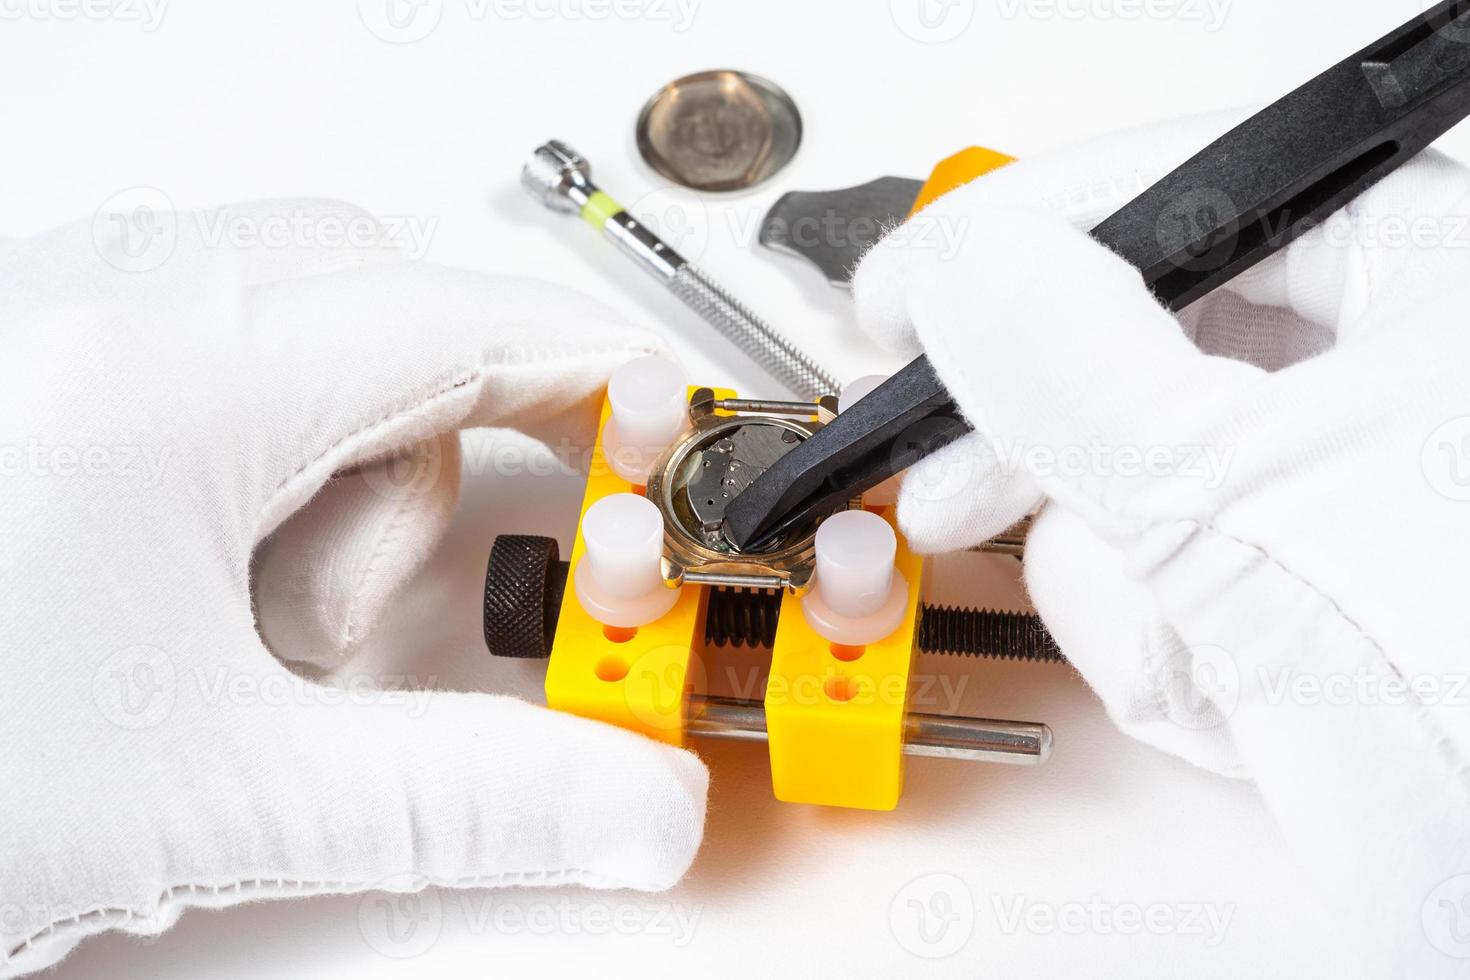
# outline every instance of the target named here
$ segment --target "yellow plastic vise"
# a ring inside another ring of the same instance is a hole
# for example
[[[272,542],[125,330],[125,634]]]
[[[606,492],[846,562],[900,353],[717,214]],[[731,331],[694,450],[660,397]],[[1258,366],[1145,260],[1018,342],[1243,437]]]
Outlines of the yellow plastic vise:
[[[882,641],[857,648],[832,644],[810,628],[798,597],[788,591],[783,595],[764,700],[773,789],[780,800],[874,810],[894,809],[903,785],[904,724],[916,637],[923,564],[898,535],[896,567],[908,582],[908,606],[901,626]],[[565,589],[544,688],[551,707],[632,730],[674,745],[684,745],[695,677],[702,677],[709,586],[684,583],[677,603],[661,619],[637,629],[611,629],[588,615],[571,588]],[[612,472],[598,436],[581,512],[611,494],[643,491]],[[586,551],[580,527],[569,558],[572,576]],[[612,409],[605,401],[601,420],[605,423]],[[735,398],[733,391],[719,391],[720,399]],[[893,514],[872,508],[892,524]]]

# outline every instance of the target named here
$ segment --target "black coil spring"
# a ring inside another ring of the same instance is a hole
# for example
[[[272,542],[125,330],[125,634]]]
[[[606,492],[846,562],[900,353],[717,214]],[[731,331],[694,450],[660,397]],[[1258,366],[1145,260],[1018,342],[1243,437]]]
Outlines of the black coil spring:
[[[1066,663],[1064,656],[1037,616],[1029,614],[932,605],[921,606],[917,645],[922,652],[1039,662]],[[710,590],[705,627],[705,643],[712,647],[773,647],[781,602],[781,592],[720,587]]]

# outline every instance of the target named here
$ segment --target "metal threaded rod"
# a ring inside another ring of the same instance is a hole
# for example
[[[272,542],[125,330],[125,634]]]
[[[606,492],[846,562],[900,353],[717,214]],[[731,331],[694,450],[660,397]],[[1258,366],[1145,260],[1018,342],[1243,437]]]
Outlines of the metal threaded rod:
[[[536,149],[523,167],[522,183],[535,198],[554,210],[579,214],[642,268],[663,283],[667,289],[735,345],[765,371],[800,396],[813,399],[840,391],[837,379],[692,264],[593,183],[589,161],[563,143],[553,140]]]
[[[770,647],[774,645],[775,635],[782,595],[781,591],[715,588],[710,590],[705,623],[705,641],[707,646],[724,647]]]
[[[918,645],[920,652],[1050,663],[1066,663],[1066,659],[1038,617],[1029,614],[923,604],[920,610]],[[705,623],[705,643],[715,647],[771,647],[774,642],[781,601],[780,591],[718,588],[711,590]]]
[[[666,282],[670,291],[735,345],[758,366],[799,395],[815,398],[841,390],[837,380],[716,283],[702,270],[687,262]]]
[[[921,608],[918,644],[921,651],[928,652],[1040,662],[1065,663],[1066,659],[1038,617],[1030,614],[924,604]]]

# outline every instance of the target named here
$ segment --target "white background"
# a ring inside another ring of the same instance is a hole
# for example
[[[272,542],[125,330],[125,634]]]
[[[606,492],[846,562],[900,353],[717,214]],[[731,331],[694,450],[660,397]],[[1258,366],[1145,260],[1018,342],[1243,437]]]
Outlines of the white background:
[[[119,191],[143,184],[184,208],[266,196],[342,197],[426,234],[428,261],[554,279],[586,290],[668,335],[700,381],[773,396],[779,390],[579,223],[541,210],[516,185],[521,158],[546,137],[564,138],[591,158],[601,183],[845,378],[895,366],[856,336],[844,297],[803,264],[754,246],[759,217],[782,190],[838,188],[884,174],[922,176],[937,159],[972,142],[1023,155],[1122,125],[1272,99],[1419,11],[1419,0],[926,0],[937,29],[916,28],[919,0],[501,0],[421,0],[402,31],[384,29],[386,0],[210,3],[199,0],[0,0],[0,118],[4,124],[0,233],[19,237],[95,211]],[[413,942],[386,940],[373,899],[329,898],[188,914],[177,928],[152,943],[115,935],[90,941],[61,966],[58,977],[461,976],[590,970],[613,973],[898,975],[923,968],[958,976],[1355,976],[1355,968],[1250,787],[1205,774],[1117,735],[1082,682],[1065,669],[923,659],[920,670],[966,686],[952,710],[1050,722],[1058,740],[1052,762],[1034,770],[920,761],[910,765],[905,799],[894,814],[844,812],[773,803],[760,746],[702,746],[714,779],[705,847],[687,880],[667,896],[537,891],[426,895]],[[490,537],[502,530],[570,535],[580,490],[490,473],[484,433],[471,436],[459,526],[366,656],[453,686],[536,693],[536,666],[491,663],[479,639],[478,590]],[[643,99],[673,76],[709,67],[745,67],[786,86],[804,113],[806,138],[792,166],[752,193],[701,198],[670,190],[637,160],[631,127]],[[1012,566],[965,557],[930,564],[943,596],[1015,606]],[[1466,148],[1463,129],[1443,145]]]

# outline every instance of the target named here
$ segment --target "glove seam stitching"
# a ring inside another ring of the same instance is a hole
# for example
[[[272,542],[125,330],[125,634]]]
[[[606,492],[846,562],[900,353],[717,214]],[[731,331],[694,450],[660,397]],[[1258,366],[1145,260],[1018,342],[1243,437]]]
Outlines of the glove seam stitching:
[[[355,640],[356,620],[360,612],[360,601],[380,561],[388,552],[392,541],[396,540],[408,514],[412,509],[410,505],[412,495],[407,495],[399,500],[389,523],[377,540],[373,552],[365,566],[358,582],[358,587],[348,601],[343,619],[341,641],[349,647]]]
[[[243,902],[274,889],[296,892],[302,897],[320,894],[359,894],[382,890],[383,879],[372,881],[359,880],[263,878],[238,879],[219,885],[189,883],[170,886],[162,890],[148,912],[125,906],[97,906],[64,918],[55,919],[0,954],[0,965],[12,963],[41,940],[49,936],[66,939],[69,933],[78,933],[76,943],[92,935],[121,928],[125,923],[154,920],[167,903],[182,899],[184,895],[218,896],[234,892]],[[412,875],[422,886],[401,893],[415,893],[429,886],[458,889],[577,884],[592,888],[605,887],[614,880],[604,874],[576,867],[538,871],[513,871],[448,878]],[[617,886],[645,890],[650,887],[628,882],[618,882]],[[85,928],[89,922],[99,922],[103,926],[96,930]],[[184,902],[182,908],[201,907],[196,903]]]
[[[1144,655],[1139,666],[1145,680],[1149,704],[1158,720],[1175,723],[1175,716],[1167,688],[1163,681],[1163,668],[1169,656],[1160,646],[1158,632],[1149,628],[1145,631],[1144,646]],[[1238,761],[1229,765],[1208,768],[1230,778],[1247,778],[1251,775],[1249,767],[1245,763]],[[1230,735],[1227,724],[1226,734],[1234,751],[1234,739]],[[1163,750],[1175,755],[1181,754],[1170,750]]]
[[[1317,597],[1335,615],[1369,646],[1380,665],[1402,679],[1403,674],[1378,641],[1374,638],[1330,596],[1318,589],[1311,581],[1282,562],[1263,547],[1210,524],[1184,518],[1170,524],[1206,533],[1258,554],[1270,565]],[[1450,770],[1451,778],[1460,784],[1462,789],[1470,790],[1470,766],[1460,755],[1442,726],[1413,691],[1411,685],[1407,685],[1415,722],[1438,750],[1437,755]],[[1147,527],[1161,527],[1165,525],[1149,521]],[[1182,549],[1182,543],[1175,553]]]

